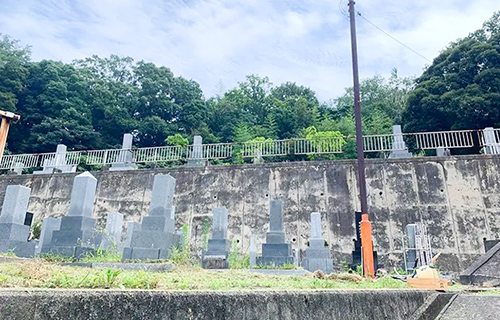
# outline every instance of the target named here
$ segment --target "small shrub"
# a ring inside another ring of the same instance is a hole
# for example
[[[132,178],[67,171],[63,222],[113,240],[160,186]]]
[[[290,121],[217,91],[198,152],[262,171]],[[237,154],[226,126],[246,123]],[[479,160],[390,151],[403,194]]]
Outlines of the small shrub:
[[[243,255],[245,256],[240,255],[237,248],[237,244],[236,240],[233,240],[232,245],[231,251],[230,251],[228,259],[230,269],[245,269],[249,268],[250,263],[249,262],[250,259],[249,255]]]

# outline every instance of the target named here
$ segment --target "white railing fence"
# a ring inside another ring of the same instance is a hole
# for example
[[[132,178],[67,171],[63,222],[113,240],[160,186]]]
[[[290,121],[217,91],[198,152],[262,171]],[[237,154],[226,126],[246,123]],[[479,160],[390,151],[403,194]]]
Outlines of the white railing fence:
[[[22,168],[34,168],[60,166],[76,166],[81,164],[91,166],[104,166],[127,162],[133,162],[143,164],[195,160],[231,159],[237,154],[245,158],[278,157],[283,156],[296,156],[318,154],[343,154],[346,143],[355,141],[355,137],[324,137],[311,139],[266,140],[241,143],[226,143],[178,146],[167,146],[130,149],[118,149],[75,151],[59,153],[4,155],[0,162],[0,170],[11,170]],[[465,130],[393,134],[369,135],[363,137],[364,151],[368,153],[373,152],[386,152],[411,149],[416,150],[467,148],[477,147],[482,148],[486,154],[500,154],[500,129],[487,128],[483,130]]]

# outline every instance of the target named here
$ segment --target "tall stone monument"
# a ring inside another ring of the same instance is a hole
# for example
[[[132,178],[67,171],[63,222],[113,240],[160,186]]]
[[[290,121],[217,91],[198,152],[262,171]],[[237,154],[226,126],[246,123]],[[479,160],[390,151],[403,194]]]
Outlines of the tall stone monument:
[[[322,235],[321,216],[320,212],[312,212],[311,215],[311,233],[309,241],[309,247],[306,251],[306,256],[302,263],[305,269],[312,272],[320,270],[327,274],[331,273],[333,270],[333,261],[330,257],[330,250],[325,245],[324,239]]]
[[[121,251],[120,249],[122,245],[121,242],[121,238],[123,226],[123,214],[116,212],[112,213],[107,214],[106,226],[101,241],[100,247],[102,250],[115,251]]]
[[[71,194],[69,211],[67,216],[61,218],[60,230],[54,230],[52,234],[52,240],[49,247],[42,247],[42,253],[52,253],[67,256],[72,256],[78,259],[88,252],[94,252],[100,242],[100,236],[94,231],[95,221],[92,217],[97,184],[97,180],[90,172],[85,172],[75,177]]]
[[[187,164],[187,166],[192,167],[201,167],[205,166],[206,162],[204,158],[203,152],[203,148],[202,137],[198,135],[194,136],[193,144],[190,149],[190,152]]]
[[[412,153],[408,152],[408,149],[403,138],[402,130],[400,125],[394,125],[393,128],[393,141],[392,150],[389,156],[389,158],[410,158],[412,157]]]
[[[67,164],[66,156],[67,150],[67,146],[63,144],[58,144],[56,149],[56,153],[52,159],[45,159],[43,163],[43,170],[39,171],[34,171],[33,174],[52,174],[56,172],[61,172],[63,173],[76,172],[77,165],[71,165]]]
[[[175,233],[175,208],[173,205],[175,189],[175,179],[171,176],[167,174],[157,174],[154,178],[151,203],[148,216],[144,216],[140,226],[133,224],[133,230],[127,232],[127,237],[122,256],[123,260],[136,259],[140,260],[151,259],[168,259],[171,247],[177,244],[179,238]]]
[[[6,190],[0,217],[0,252],[6,252],[13,251],[18,257],[33,257],[35,252],[35,242],[27,242],[30,234],[30,227],[24,224],[30,196],[31,189],[20,185],[9,185]]]
[[[135,163],[132,150],[133,135],[128,133],[123,135],[122,148],[119,153],[115,161],[109,169],[111,171],[119,171],[132,170],[137,169],[137,165]]]
[[[209,269],[221,269],[228,268],[228,260],[231,242],[227,239],[228,221],[229,214],[226,208],[216,208],[213,213],[212,237],[208,242],[208,250],[202,254],[202,267]]]
[[[259,264],[280,266],[287,263],[293,263],[294,261],[291,244],[285,241],[285,234],[283,226],[283,219],[282,204],[281,200],[271,200],[270,209],[270,230],[266,235],[266,243],[262,244],[262,256],[258,261]]]

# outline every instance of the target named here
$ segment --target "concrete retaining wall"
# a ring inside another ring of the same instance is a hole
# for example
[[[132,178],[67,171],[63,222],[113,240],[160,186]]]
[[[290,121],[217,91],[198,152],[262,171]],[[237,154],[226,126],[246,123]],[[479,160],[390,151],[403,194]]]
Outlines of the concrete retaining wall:
[[[356,291],[244,292],[235,293],[221,292],[169,292],[147,291],[73,291],[52,291],[0,291],[0,320],[27,319],[65,319],[83,320],[104,319],[145,319],[194,320],[209,319],[242,320],[307,319],[311,320],[344,319],[409,319],[431,294],[420,291]]]
[[[147,214],[154,174],[170,173],[178,180],[175,199],[178,225],[187,224],[191,227],[193,248],[199,250],[203,236],[202,232],[205,219],[211,221],[212,209],[224,205],[230,212],[230,238],[238,240],[238,247],[243,253],[248,251],[249,235],[255,235],[258,246],[263,242],[268,228],[269,200],[275,198],[283,200],[286,233],[294,248],[305,249],[309,234],[309,216],[312,211],[321,211],[326,240],[330,246],[336,264],[349,261],[355,235],[354,212],[359,208],[354,160],[231,166],[219,166],[115,172],[106,171],[93,173],[99,180],[94,216],[101,217],[107,212],[119,211],[125,215],[125,220],[140,221],[142,215]],[[405,225],[422,219],[428,226],[434,251],[443,251],[439,266],[442,270],[457,272],[465,269],[471,261],[484,252],[482,238],[500,238],[500,158],[485,155],[441,158],[419,158],[392,160],[367,160],[367,181],[369,188],[369,206],[374,228],[375,248],[379,251],[380,262],[387,266],[401,266],[401,239]],[[35,219],[50,216],[60,216],[67,213],[74,174],[2,176],[0,180],[0,195],[8,184],[21,184],[33,188],[29,210],[35,214]]]

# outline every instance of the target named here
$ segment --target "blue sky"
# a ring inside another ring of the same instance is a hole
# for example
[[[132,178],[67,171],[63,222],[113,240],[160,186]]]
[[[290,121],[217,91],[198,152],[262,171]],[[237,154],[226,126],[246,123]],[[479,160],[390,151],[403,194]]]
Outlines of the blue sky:
[[[268,76],[275,85],[288,81],[311,87],[322,102],[337,97],[352,84],[352,79],[347,0],[320,1],[316,0],[248,0],[244,1],[206,0],[0,0],[0,32],[32,46],[33,60],[52,59],[67,62],[95,54],[102,56],[116,54],[169,67],[175,74],[199,82],[207,98],[217,94],[221,83],[226,90],[232,88],[248,74]],[[432,61],[448,43],[479,28],[500,6],[499,0],[419,0],[382,1],[378,0],[357,0],[356,9],[369,20]],[[396,67],[400,76],[418,76],[429,62],[416,55],[379,31],[359,17],[357,23],[360,70],[361,79],[378,74],[386,77]]]

